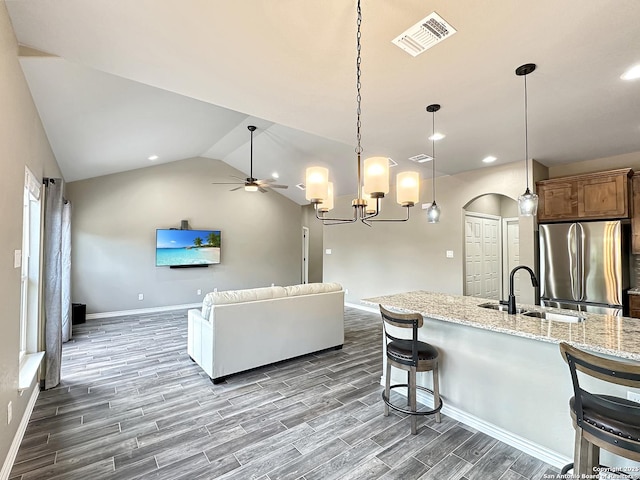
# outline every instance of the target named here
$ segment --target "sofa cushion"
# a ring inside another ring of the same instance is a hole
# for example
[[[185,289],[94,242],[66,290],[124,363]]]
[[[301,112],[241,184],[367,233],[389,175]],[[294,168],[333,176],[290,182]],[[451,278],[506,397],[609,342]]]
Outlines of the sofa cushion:
[[[203,300],[202,313],[202,317],[206,319],[210,319],[211,310],[214,305],[221,305],[262,300],[284,297],[286,296],[286,292],[284,288],[279,286],[265,287],[249,289],[233,290],[215,292],[211,292],[206,295]]]
[[[337,291],[342,291],[342,286],[338,283],[311,283],[307,284],[303,284],[295,285],[284,287],[288,296],[294,296],[310,294],[325,293]]]

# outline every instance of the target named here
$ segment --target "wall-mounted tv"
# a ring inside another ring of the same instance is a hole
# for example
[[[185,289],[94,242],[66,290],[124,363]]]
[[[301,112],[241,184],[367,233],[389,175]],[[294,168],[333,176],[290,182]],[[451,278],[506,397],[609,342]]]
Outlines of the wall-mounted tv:
[[[211,265],[220,263],[220,254],[221,236],[219,230],[190,230],[168,229],[156,229],[156,266],[182,267]]]

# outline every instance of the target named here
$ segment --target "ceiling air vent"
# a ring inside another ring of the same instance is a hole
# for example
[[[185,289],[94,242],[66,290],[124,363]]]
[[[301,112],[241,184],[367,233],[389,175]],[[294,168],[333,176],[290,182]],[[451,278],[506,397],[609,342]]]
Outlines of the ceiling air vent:
[[[408,29],[391,42],[396,45],[414,57],[418,55],[456,33],[456,30],[436,13],[433,12],[415,25]]]
[[[306,190],[306,186],[302,183],[300,183],[295,185],[298,189],[303,190],[303,191]]]
[[[410,160],[417,163],[424,163],[433,160],[433,157],[430,156],[425,154],[419,154],[408,158]]]

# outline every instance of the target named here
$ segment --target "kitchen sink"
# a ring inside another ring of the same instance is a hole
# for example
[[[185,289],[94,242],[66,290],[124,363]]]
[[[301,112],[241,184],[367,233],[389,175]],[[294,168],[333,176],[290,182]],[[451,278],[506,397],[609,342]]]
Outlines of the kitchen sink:
[[[486,303],[478,305],[478,307],[495,310],[507,312],[508,310],[508,305],[499,304],[493,303]],[[527,310],[517,307],[516,309],[516,313],[521,314],[526,314]]]
[[[567,323],[577,323],[585,321],[585,317],[583,317],[556,313],[548,312],[530,311],[523,314],[526,316],[544,319],[552,321],[562,322]]]

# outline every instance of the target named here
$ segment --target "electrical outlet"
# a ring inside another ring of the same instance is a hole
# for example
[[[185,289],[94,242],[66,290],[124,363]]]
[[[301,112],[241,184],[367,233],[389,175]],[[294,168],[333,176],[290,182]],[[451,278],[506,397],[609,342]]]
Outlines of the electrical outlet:
[[[640,403],[640,393],[632,392],[633,391],[628,391],[627,394],[627,399],[632,401]]]
[[[213,293],[214,291],[214,293],[218,291],[217,287],[214,287]]]
[[[454,258],[454,254],[453,250],[447,250],[446,253],[446,258]]]
[[[345,289],[344,288],[345,294],[348,294],[349,293],[349,289]]]
[[[201,289],[197,289],[197,295],[201,295],[202,294],[202,290]]]
[[[12,420],[12,403],[11,400],[8,404],[7,409],[7,424],[10,424]]]
[[[139,293],[138,296],[138,300],[141,301],[144,299],[144,295],[141,293]]]

